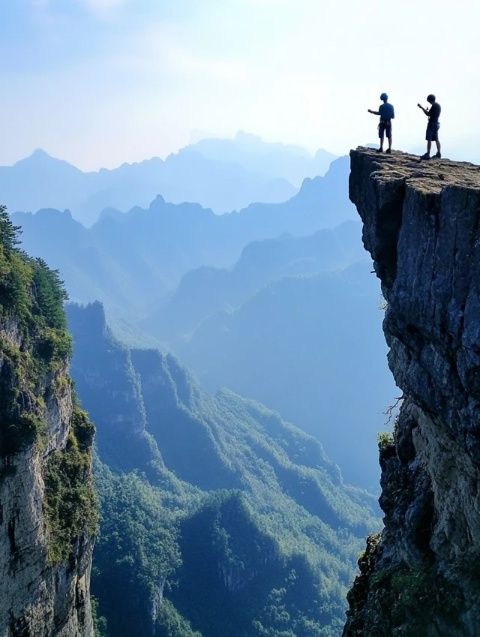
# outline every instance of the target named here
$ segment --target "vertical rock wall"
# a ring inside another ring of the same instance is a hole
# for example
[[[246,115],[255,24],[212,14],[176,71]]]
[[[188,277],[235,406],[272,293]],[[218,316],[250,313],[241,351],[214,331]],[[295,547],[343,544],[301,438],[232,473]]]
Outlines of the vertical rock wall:
[[[367,549],[359,563],[361,572],[348,596],[350,607],[344,636],[385,637],[400,635],[415,637],[477,637],[480,633],[480,178],[480,167],[446,161],[419,162],[416,157],[399,153],[381,156],[365,148],[351,152],[350,196],[364,222],[363,237],[366,249],[371,253],[387,305],[383,330],[389,347],[389,364],[403,398],[392,441],[386,436],[380,441],[381,483],[385,527],[381,536],[368,538]]]
[[[93,541],[96,525],[96,506],[92,483],[91,458],[93,427],[75,401],[67,368],[69,338],[63,324],[62,293],[55,275],[42,264],[29,259],[16,250],[6,236],[12,229],[0,211],[0,258],[0,637],[91,637],[93,633],[89,586]]]

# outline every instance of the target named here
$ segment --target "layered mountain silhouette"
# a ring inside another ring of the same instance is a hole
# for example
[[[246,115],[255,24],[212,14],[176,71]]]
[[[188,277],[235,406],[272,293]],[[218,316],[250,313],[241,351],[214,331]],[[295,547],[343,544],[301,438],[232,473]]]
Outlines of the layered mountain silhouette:
[[[337,157],[322,148],[313,156],[303,148],[298,146],[279,143],[266,143],[259,137],[239,130],[234,139],[225,139],[211,138],[203,139],[189,147],[210,160],[239,164],[245,169],[274,178],[280,178],[292,183],[295,187],[299,187],[304,179],[324,175],[332,161]]]
[[[43,258],[53,267],[59,270],[72,300],[84,303],[100,299],[111,317],[138,318],[154,308],[167,291],[175,288],[184,274],[200,266],[224,267],[232,265],[249,242],[289,233],[295,236],[307,235],[320,229],[332,227],[346,220],[355,218],[353,208],[345,194],[348,171],[347,157],[335,161],[325,176],[305,180],[299,192],[287,202],[276,204],[253,204],[240,211],[219,216],[197,204],[170,204],[158,196],[147,209],[136,207],[124,214],[114,210],[105,211],[100,220],[88,229],[72,218],[71,213],[52,210],[41,210],[35,214],[17,213],[12,215],[14,223],[22,227],[22,246],[30,254]]]
[[[316,274],[321,272],[342,269],[359,260],[365,260],[365,254],[361,244],[361,224],[356,221],[348,221],[333,229],[325,229],[304,237],[296,237],[286,233],[277,238],[260,240],[248,244],[243,250],[239,259],[231,269],[203,266],[187,273],[173,292],[167,295],[157,308],[142,323],[142,327],[167,346],[175,348],[176,343],[188,337],[205,319],[223,310],[232,311],[238,308],[263,287],[276,280],[287,276]]]
[[[66,162],[52,157],[42,150],[37,150],[29,157],[11,166],[0,167],[0,190],[3,202],[12,211],[34,211],[43,208],[69,209],[75,219],[87,225],[94,223],[103,209],[114,208],[125,211],[136,205],[146,206],[159,194],[172,203],[195,202],[218,213],[241,209],[253,202],[282,202],[294,195],[301,183],[303,177],[323,175],[334,156],[322,150],[314,156],[299,148],[277,144],[269,144],[254,136],[240,134],[233,140],[210,139],[188,146],[162,160],[158,157],[131,164],[124,164],[113,170],[103,169],[96,172],[84,172]]]

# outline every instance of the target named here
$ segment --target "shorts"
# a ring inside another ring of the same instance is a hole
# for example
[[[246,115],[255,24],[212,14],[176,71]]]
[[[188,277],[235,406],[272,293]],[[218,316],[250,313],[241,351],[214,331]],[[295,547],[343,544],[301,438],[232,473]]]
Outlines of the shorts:
[[[392,124],[390,120],[381,120],[378,127],[379,139],[383,139],[386,134],[387,139],[391,139],[392,135]]]
[[[440,124],[437,120],[436,122],[429,122],[427,126],[426,135],[426,140],[432,142],[432,141],[437,142],[438,142],[438,133],[440,126]]]

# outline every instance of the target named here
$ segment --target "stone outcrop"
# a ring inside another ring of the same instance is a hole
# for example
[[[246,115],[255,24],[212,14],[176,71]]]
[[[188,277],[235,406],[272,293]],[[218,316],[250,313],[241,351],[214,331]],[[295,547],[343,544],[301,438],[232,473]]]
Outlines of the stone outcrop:
[[[93,427],[76,403],[68,373],[69,338],[63,326],[62,294],[54,274],[41,264],[21,255],[2,235],[12,231],[4,215],[0,220],[0,549],[0,637],[93,637],[93,629],[89,587],[93,541],[96,525],[96,507],[92,484],[91,459]]]
[[[480,579],[478,570],[480,551],[480,167],[469,164],[439,161],[420,162],[417,157],[400,153],[384,156],[363,148],[351,152],[350,196],[364,222],[363,241],[372,257],[386,303],[384,330],[389,349],[389,366],[404,396],[392,439],[385,435],[380,438],[381,498],[385,527],[381,536],[370,536],[365,554],[359,560],[360,574],[348,596],[350,606],[344,636],[475,637],[480,633]]]

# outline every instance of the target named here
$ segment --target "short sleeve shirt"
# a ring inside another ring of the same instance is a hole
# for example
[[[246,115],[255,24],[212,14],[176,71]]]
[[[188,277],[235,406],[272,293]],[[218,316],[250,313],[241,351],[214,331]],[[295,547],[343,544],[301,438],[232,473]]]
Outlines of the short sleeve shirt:
[[[383,120],[390,120],[394,118],[394,106],[389,103],[382,103],[379,108],[380,119]]]
[[[441,110],[441,105],[436,102],[434,102],[429,110],[428,115],[430,123],[431,122],[438,122],[440,116]]]

